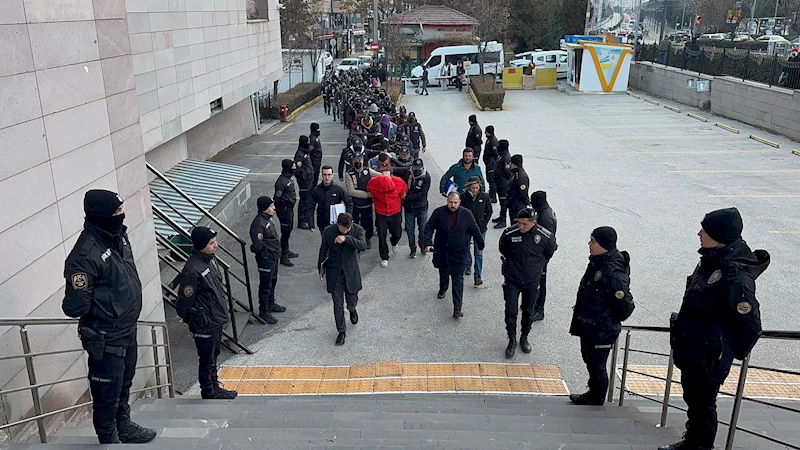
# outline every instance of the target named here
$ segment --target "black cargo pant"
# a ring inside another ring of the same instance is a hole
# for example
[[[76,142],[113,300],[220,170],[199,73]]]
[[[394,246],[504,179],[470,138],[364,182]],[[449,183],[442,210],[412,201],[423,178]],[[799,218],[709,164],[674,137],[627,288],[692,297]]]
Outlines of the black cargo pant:
[[[720,383],[712,380],[694,377],[682,372],[681,377],[681,383],[683,390],[683,398],[687,405],[686,440],[699,447],[712,448],[717,432],[718,425],[717,416],[716,399],[720,389]]]
[[[281,233],[280,243],[281,241],[281,254],[286,255],[289,251],[289,240],[293,229],[294,215],[294,205],[290,207],[280,207],[276,212],[280,223]]]
[[[500,206],[500,211],[499,216],[504,223],[508,214],[508,203],[507,198],[508,188],[508,184],[500,184],[496,183],[496,187],[498,199],[498,202]]]
[[[387,234],[391,234],[390,241],[391,245],[394,246],[398,244],[400,240],[402,232],[402,216],[401,212],[399,212],[390,216],[385,216],[380,214],[376,214],[376,224],[378,236],[380,256],[382,260],[389,260],[389,247],[386,240],[387,238]]]
[[[546,297],[546,280],[547,264],[550,260],[547,260],[543,268],[540,280],[538,298],[534,307],[534,311],[543,313]]]
[[[310,215],[306,212],[309,199],[309,193],[310,189],[300,188],[299,191],[298,214],[298,224],[306,223],[309,226],[313,226],[313,215],[314,214]]]
[[[346,302],[348,312],[349,311],[355,311],[358,303],[358,294],[349,292],[347,288],[344,272],[340,269],[337,279],[333,294],[332,295],[334,314],[336,326],[338,332],[346,332],[346,324],[344,312],[344,306]],[[326,276],[330,276],[330,272],[326,275]]]
[[[278,261],[258,256],[257,262],[259,277],[259,287],[258,291],[259,309],[259,315],[265,315],[270,312],[270,306],[275,303],[275,289],[278,277]]]
[[[198,370],[198,379],[201,390],[201,394],[208,396],[218,387],[217,363],[217,359],[220,353],[221,347],[222,328],[218,328],[205,334],[195,333],[194,337],[199,359]]]
[[[452,274],[448,268],[439,269],[439,290],[444,293],[448,288],[450,279],[452,279],[453,289],[452,294],[452,298],[454,309],[454,311],[461,311],[463,303],[464,271],[465,267],[456,272],[458,273]]]
[[[370,206],[354,206],[353,211],[353,222],[363,227],[365,231],[365,237],[367,240],[371,239],[374,235],[373,206],[369,205]]]
[[[312,161],[312,163],[314,174],[314,182],[312,186],[316,186],[319,184],[319,180],[321,169],[321,162],[317,163],[316,161]]]
[[[491,200],[497,200],[497,187],[496,183],[494,179],[494,166],[489,167],[487,164],[486,178],[488,183],[488,193]]]
[[[580,337],[581,354],[589,375],[588,387],[590,396],[592,401],[604,403],[608,388],[609,382],[608,378],[607,365],[609,354],[614,344],[605,344],[599,343],[591,338],[585,337]]]
[[[98,437],[103,442],[111,440],[116,436],[118,422],[129,420],[130,416],[129,396],[135,372],[135,368],[138,357],[137,338],[135,333],[124,339],[125,343],[112,343],[106,346],[102,361],[88,356],[88,375],[93,403],[93,424]]]
[[[508,199],[507,202],[508,206],[507,206],[510,219],[510,223],[513,224],[517,222],[517,214],[528,206],[519,198],[514,198],[512,199]]]
[[[506,330],[509,337],[516,337],[516,329],[518,314],[520,307],[519,299],[521,294],[521,308],[522,312],[521,327],[521,333],[526,335],[530,332],[532,325],[532,317],[537,294],[538,284],[535,282],[520,284],[513,283],[506,281],[503,285],[503,292],[505,303],[505,318]]]

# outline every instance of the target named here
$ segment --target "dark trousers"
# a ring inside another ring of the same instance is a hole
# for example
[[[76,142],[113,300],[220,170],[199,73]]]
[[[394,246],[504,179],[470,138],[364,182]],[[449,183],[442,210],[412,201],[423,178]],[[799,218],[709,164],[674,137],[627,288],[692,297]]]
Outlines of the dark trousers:
[[[604,402],[607,393],[609,381],[608,382],[607,361],[613,344],[599,344],[591,339],[584,337],[580,338],[581,353],[583,360],[586,365],[589,376],[588,384],[590,397],[595,401],[600,402]]]
[[[217,365],[217,359],[220,353],[221,345],[222,329],[218,328],[205,334],[195,334],[194,337],[199,360],[198,367],[198,379],[202,393],[209,394],[218,386]]]
[[[88,374],[93,404],[93,424],[99,440],[108,440],[117,433],[117,423],[130,418],[129,396],[136,365],[138,353],[136,334],[131,337],[132,342],[128,345],[114,346],[113,350],[117,353],[110,353],[108,345],[101,361],[88,356]]]
[[[313,164],[314,178],[314,182],[313,186],[317,186],[319,184],[319,180],[321,168],[321,164],[315,164],[317,163]]]
[[[681,381],[683,392],[683,398],[687,405],[686,440],[699,447],[712,447],[716,436],[718,426],[717,417],[716,399],[720,388],[720,383],[707,379],[692,377],[682,372]]]
[[[428,219],[428,211],[424,210],[416,212],[411,212],[407,210],[405,212],[405,228],[408,239],[410,249],[414,250],[418,244],[421,251],[424,248],[422,242],[424,230]],[[417,228],[418,237],[415,232],[415,224]]]
[[[344,311],[344,306],[346,302],[348,312],[349,311],[355,311],[358,303],[358,294],[348,292],[347,289],[344,272],[340,270],[332,296],[334,313],[336,327],[338,332],[346,332],[346,325]]]
[[[507,200],[507,205],[508,213],[510,217],[511,224],[516,223],[517,215],[520,211],[526,207],[525,203],[518,198],[516,198]]]
[[[522,314],[521,325],[521,330],[522,334],[528,334],[532,326],[532,317],[534,309],[534,304],[537,297],[538,284],[534,282],[519,284],[504,282],[503,287],[503,292],[505,303],[505,318],[507,335],[516,337],[516,328],[519,306],[520,293],[522,298],[521,303]]]
[[[306,223],[310,226],[313,226],[313,217],[309,217],[306,210],[307,208],[309,197],[309,189],[299,189],[298,216],[298,224]]]
[[[374,236],[373,208],[372,205],[365,207],[354,206],[353,211],[353,217],[354,223],[361,225],[365,231],[365,238],[369,240]]]
[[[427,90],[428,82],[426,78],[423,78],[421,85],[420,91],[418,92],[422,95],[423,94],[428,94],[428,88]]]
[[[375,218],[379,244],[379,253],[382,260],[389,260],[389,248],[386,241],[387,233],[391,235],[390,240],[392,247],[398,244],[400,240],[402,232],[402,217],[400,212],[390,216],[386,216],[376,213],[376,220]]]
[[[508,214],[508,203],[507,199],[508,187],[509,186],[505,185],[496,184],[499,206],[500,204],[500,211],[499,216],[502,220],[504,223]]]
[[[281,231],[281,236],[280,240],[281,244],[281,252],[284,256],[289,250],[289,240],[293,229],[294,215],[294,210],[292,206],[291,208],[281,208],[276,211],[280,223]]]
[[[331,104],[329,96],[323,95],[324,108],[324,112],[327,114],[330,114],[330,108]]]
[[[463,303],[464,271],[464,267],[456,274],[450,274],[447,268],[443,269],[439,268],[439,288],[442,293],[448,289],[450,279],[452,279],[453,288],[452,295],[454,310],[461,311]]]
[[[537,300],[534,309],[537,312],[544,312],[544,306],[546,298],[546,281],[547,263],[550,261],[547,261],[544,266],[542,272],[539,285],[538,299]]]
[[[497,187],[494,178],[494,169],[487,168],[486,178],[487,178],[489,188],[488,192],[490,199],[497,199]]]
[[[258,301],[259,299],[259,315],[265,315],[270,312],[270,306],[275,303],[275,289],[278,277],[278,262],[264,258],[258,258],[257,262],[258,268],[259,278]]]
[[[482,150],[482,146],[479,144],[472,147],[473,151],[473,160],[476,165],[479,165],[481,160],[480,161],[480,157]]]

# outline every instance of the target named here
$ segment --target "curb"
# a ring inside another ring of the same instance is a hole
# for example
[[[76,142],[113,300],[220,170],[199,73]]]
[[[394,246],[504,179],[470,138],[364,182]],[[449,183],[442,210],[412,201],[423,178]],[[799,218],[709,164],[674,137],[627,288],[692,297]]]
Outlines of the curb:
[[[322,98],[321,96],[317,96],[317,97],[310,101],[304,104],[297,108],[293,111],[287,116],[287,122],[289,122],[295,118],[299,113],[312,106],[319,102]]]
[[[473,100],[479,111],[500,111],[503,109],[501,108],[485,108],[481,106],[476,97],[474,94],[472,87],[470,85],[469,91],[470,95]]]

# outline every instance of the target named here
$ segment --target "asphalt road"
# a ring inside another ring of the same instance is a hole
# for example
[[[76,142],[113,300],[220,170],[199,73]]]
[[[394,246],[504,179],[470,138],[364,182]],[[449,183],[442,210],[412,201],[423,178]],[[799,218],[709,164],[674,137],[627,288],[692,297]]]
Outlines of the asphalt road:
[[[796,329],[799,315],[797,269],[800,258],[800,160],[790,152],[798,143],[718,117],[705,124],[686,116],[687,108],[680,114],[625,95],[594,95],[570,96],[554,91],[508,91],[505,112],[476,112],[463,93],[432,88],[429,96],[406,98],[407,109],[416,113],[427,135],[428,151],[423,157],[436,185],[442,173],[461,156],[469,114],[477,114],[480,126],[494,125],[499,138],[509,140],[512,154],[521,153],[534,190],[544,189],[559,218],[558,238],[559,248],[549,266],[546,319],[534,325],[531,355],[518,352],[512,362],[558,365],[571,391],[582,391],[586,377],[577,340],[567,332],[579,280],[587,263],[589,234],[596,226],[612,225],[619,234],[618,248],[631,252],[632,290],[637,308],[627,324],[668,326],[669,313],[679,308],[686,278],[698,262],[700,222],[707,211],[730,206],[739,207],[745,221],[744,237],[751,247],[769,250],[773,265],[757,280],[764,329]],[[404,362],[504,362],[505,337],[498,244],[500,230],[489,229],[484,257],[484,289],[475,289],[467,276],[463,318],[453,320],[451,299],[437,300],[437,273],[428,257],[409,260],[406,236],[386,269],[380,268],[376,245],[361,257],[364,289],[360,294],[359,325],[348,325],[347,345],[334,347],[336,334],[330,299],[315,271],[319,234],[295,229],[291,248],[301,254],[294,268],[281,267],[277,299],[289,309],[277,326],[251,325],[244,337],[256,354],[231,356],[224,364],[342,365],[397,360]],[[214,160],[250,167],[254,196],[272,194],[281,158],[293,156],[298,136],[307,133],[310,122],[320,122],[326,163],[335,165],[347,134],[323,112],[321,103],[299,115],[290,125],[279,124],[222,152]],[[785,368],[799,368],[798,346],[788,341],[761,341],[753,352],[754,363]],[[634,333],[633,347],[653,351],[669,351],[665,334]],[[666,359],[633,354],[631,364],[666,364]],[[747,138],[752,133],[782,144],[779,150]],[[742,129],[739,135],[714,126],[715,120]],[[234,230],[245,235],[251,216],[241,218]],[[446,203],[437,192],[430,192],[431,209]]]

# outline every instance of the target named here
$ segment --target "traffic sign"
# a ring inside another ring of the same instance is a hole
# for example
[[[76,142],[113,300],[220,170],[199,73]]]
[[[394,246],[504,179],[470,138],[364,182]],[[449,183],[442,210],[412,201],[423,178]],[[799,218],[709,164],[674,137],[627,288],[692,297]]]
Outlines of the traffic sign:
[[[379,49],[379,44],[375,42],[374,41],[371,45],[371,49],[373,52],[377,52]]]

